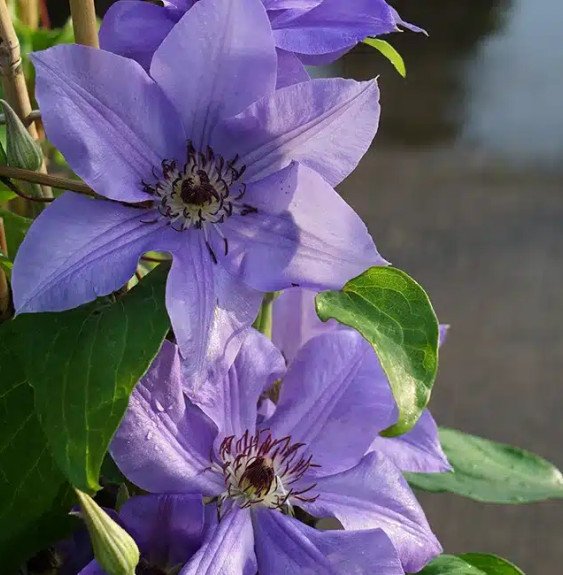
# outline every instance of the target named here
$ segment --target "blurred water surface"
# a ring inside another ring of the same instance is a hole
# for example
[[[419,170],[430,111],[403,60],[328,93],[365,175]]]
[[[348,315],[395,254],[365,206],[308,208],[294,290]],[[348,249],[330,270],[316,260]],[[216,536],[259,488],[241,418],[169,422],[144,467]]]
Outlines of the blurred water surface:
[[[389,38],[407,59],[408,77],[404,81],[372,50],[363,46],[329,69],[330,74],[365,79],[380,75],[383,111],[379,135],[358,169],[342,186],[343,194],[365,219],[382,253],[396,265],[407,270],[428,289],[441,320],[453,326],[441,357],[441,368],[431,410],[442,424],[529,448],[563,466],[563,396],[560,376],[563,372],[563,67],[563,2],[559,0],[402,0],[395,2],[404,17],[428,29],[430,38],[407,33]],[[563,501],[513,507],[478,504],[447,495],[422,495],[423,504],[447,552],[490,551],[511,558],[530,575],[562,573]],[[53,0],[53,7],[63,8],[60,0]]]

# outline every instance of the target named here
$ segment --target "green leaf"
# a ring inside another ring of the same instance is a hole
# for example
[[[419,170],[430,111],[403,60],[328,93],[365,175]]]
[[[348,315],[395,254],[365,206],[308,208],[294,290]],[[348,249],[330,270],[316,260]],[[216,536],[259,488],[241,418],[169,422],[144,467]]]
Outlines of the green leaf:
[[[11,273],[13,266],[13,264],[9,258],[4,254],[0,251],[0,267],[6,274],[9,279],[11,277]]]
[[[498,443],[451,429],[440,428],[440,439],[443,448],[454,469],[453,473],[422,474],[414,473],[405,474],[410,484],[415,487],[432,492],[450,492],[483,502],[512,504],[513,503],[525,503],[555,498],[563,499],[563,475],[551,463],[532,453],[507,445]]]
[[[17,195],[2,184],[0,182],[0,204],[3,204],[17,197]]]
[[[9,573],[32,555],[65,535],[71,526],[72,520],[68,515],[70,504],[68,497],[70,488],[50,453],[47,442],[35,413],[33,392],[27,381],[14,346],[13,326],[20,320],[3,323],[0,329],[0,546],[0,558],[3,572]]]
[[[112,304],[97,302],[62,313],[44,313],[19,316],[24,329],[19,329],[20,342],[27,352],[25,366],[29,380],[35,391],[35,406],[54,457],[70,483],[81,490],[91,492],[99,489],[98,480],[102,463],[110,441],[126,410],[130,393],[137,382],[144,374],[156,355],[169,328],[169,322],[164,303],[165,277],[167,270],[162,265],[123,298]]]
[[[400,435],[413,427],[428,402],[437,371],[438,357],[438,322],[428,297],[423,288],[405,273],[392,267],[374,267],[348,282],[340,292],[321,292],[316,299],[317,314],[323,322],[332,318],[357,330],[373,345],[388,379],[399,409],[398,421],[383,433],[388,436]]]
[[[525,575],[522,571],[514,565],[503,559],[494,555],[471,553],[457,556],[453,555],[443,555],[435,559],[420,572],[419,575]]]
[[[10,259],[14,261],[16,253],[26,234],[32,222],[31,219],[15,214],[7,210],[0,208],[0,217],[3,219],[6,236],[6,240]]]
[[[398,51],[390,44],[386,41],[380,39],[368,37],[364,41],[364,43],[376,49],[385,57],[389,60],[399,74],[404,78],[406,77],[406,66],[404,60]]]

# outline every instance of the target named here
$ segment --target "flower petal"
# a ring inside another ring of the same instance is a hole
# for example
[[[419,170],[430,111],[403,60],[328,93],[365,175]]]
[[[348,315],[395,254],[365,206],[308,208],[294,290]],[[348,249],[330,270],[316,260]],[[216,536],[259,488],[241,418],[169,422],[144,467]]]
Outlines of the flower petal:
[[[130,398],[128,410],[112,442],[111,451],[113,458],[125,476],[142,489],[155,493],[201,493],[207,495],[218,495],[225,487],[221,477],[208,470],[213,443],[216,432],[211,422],[185,398],[183,391],[180,357],[176,345],[165,341],[159,354],[145,376],[136,386]]]
[[[142,3],[137,0],[119,0],[109,8],[104,17],[99,31],[100,47],[103,49],[137,61],[145,70],[149,70],[153,54],[179,19],[181,13],[175,10],[169,10],[152,3]]]
[[[229,254],[224,260],[229,271],[257,290],[274,291],[297,285],[321,289],[340,289],[347,280],[358,275],[368,267],[387,263],[379,255],[365,225],[348,204],[315,172],[305,166],[294,163],[285,169],[249,186],[244,199],[245,203],[256,208],[258,212],[245,215],[234,215],[223,224],[222,230],[229,241]]]
[[[214,137],[217,147],[221,146],[225,157],[231,157],[238,153],[242,164],[246,165],[245,177],[250,181],[256,181],[285,167],[293,160],[302,163],[316,171],[333,186],[344,180],[354,169],[371,144],[377,130],[380,112],[378,87],[375,81],[359,82],[341,79],[317,79],[284,88],[250,106],[236,117],[226,120],[218,126]]]
[[[408,572],[418,572],[428,561],[441,552],[441,547],[430,527],[418,502],[401,474],[393,464],[384,457],[371,452],[354,468],[332,476],[314,479],[317,483],[315,490],[320,494],[316,502],[303,504],[307,511],[318,517],[332,516],[338,519],[346,530],[359,530],[381,528],[395,545],[404,568]]]
[[[425,410],[412,430],[405,434],[397,437],[389,438],[378,436],[371,445],[370,450],[383,454],[389,459],[403,472],[411,472],[428,473],[453,471],[441,446],[436,423],[428,410]]]
[[[215,380],[225,374],[232,363],[252,323],[256,317],[261,301],[261,294],[247,286],[224,270],[222,266],[214,262],[203,233],[198,229],[179,234],[178,245],[173,252],[173,262],[167,284],[167,307],[177,341],[184,359],[183,366],[185,389],[194,401],[205,402],[206,389],[204,383],[210,378]]]
[[[186,132],[197,148],[203,151],[208,143],[210,133],[220,119],[239,113],[251,103],[273,91],[275,87],[277,60],[270,24],[265,10],[260,0],[202,0],[194,5],[173,29],[155,53],[151,66],[151,74],[162,87],[181,114]]]
[[[197,495],[174,494],[138,496],[128,500],[119,511],[119,517],[127,531],[133,536],[143,555],[149,562],[163,567],[181,565],[187,562],[200,546],[202,541],[204,522],[204,508],[201,496]]]
[[[315,310],[315,297],[317,292],[302,288],[292,288],[286,290],[273,302],[272,341],[282,352],[288,363],[292,362],[301,346],[315,336],[342,328],[334,319],[323,323],[318,317]]]
[[[140,254],[165,245],[167,233],[159,223],[142,223],[150,220],[152,212],[124,206],[118,203],[91,199],[68,191],[46,209],[32,225],[17,254],[12,277],[15,305],[18,313],[41,311],[59,311],[72,308],[112,292],[125,284],[134,274]]]
[[[354,466],[360,461],[382,425],[389,421],[389,406],[384,395],[373,383],[373,376],[379,366],[372,348],[359,334],[350,330],[344,330],[315,337],[301,349],[282,383],[280,397],[275,413],[267,424],[276,438],[291,435],[293,441],[306,443],[315,463],[322,466],[315,472],[320,475],[328,475]]]
[[[276,29],[274,35],[278,47],[291,52],[314,55],[331,53],[351,48],[368,36],[377,36],[398,31],[393,13],[389,5],[383,0],[329,0],[324,0],[321,4],[297,18]]]
[[[256,559],[254,552],[254,537],[252,524],[249,511],[234,506],[219,522],[210,527],[204,542],[199,550],[186,566],[180,571],[179,575],[255,575],[257,571]]]
[[[278,62],[278,71],[276,89],[280,89],[284,87],[302,82],[309,81],[310,77],[300,60],[295,54],[281,50],[277,50]]]
[[[185,136],[177,114],[157,85],[147,75],[140,65],[132,60],[104,51],[77,45],[55,47],[32,55],[37,75],[36,95],[39,102],[48,138],[65,156],[73,170],[97,192],[115,200],[132,202],[148,200],[149,196],[142,190],[142,180],[150,178],[153,167],[160,167],[162,160],[183,157],[185,149]]]
[[[403,20],[397,11],[397,10],[392,7],[391,8],[395,22],[399,27],[405,28],[413,32],[420,33],[424,34],[424,35],[428,36],[428,33],[423,29],[415,25],[410,23]]]
[[[295,9],[303,11],[310,9],[314,7],[324,0],[262,0],[264,5],[267,10],[278,10]]]
[[[256,427],[258,403],[261,394],[285,373],[285,363],[280,353],[268,338],[252,328],[246,337],[232,366],[227,373],[221,378],[210,380],[206,383],[206,390],[205,399],[197,402],[198,406],[212,419],[219,429],[220,438],[231,435],[240,436],[247,430],[253,433]]]
[[[260,575],[277,575],[281,573],[316,575],[400,575],[404,573],[393,545],[383,531],[378,529],[362,531],[319,531],[304,524],[293,518],[271,510],[261,509],[254,514],[256,550]]]
[[[102,567],[96,562],[98,561],[93,560],[84,567],[77,575],[107,575],[106,571],[102,569]]]

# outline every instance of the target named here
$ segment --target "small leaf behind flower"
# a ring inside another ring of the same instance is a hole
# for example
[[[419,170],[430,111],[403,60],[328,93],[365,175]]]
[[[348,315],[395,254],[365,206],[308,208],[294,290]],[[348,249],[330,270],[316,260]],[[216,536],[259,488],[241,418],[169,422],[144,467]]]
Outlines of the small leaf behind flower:
[[[453,555],[443,555],[435,559],[420,572],[419,575],[525,575],[522,571],[514,565],[503,559],[494,555],[486,554],[470,553],[457,556]]]
[[[35,391],[35,407],[55,460],[70,483],[81,490],[91,492],[97,490],[100,469],[110,441],[125,412],[132,389],[148,368],[158,351],[169,329],[169,322],[164,303],[165,275],[167,270],[162,266],[146,277],[135,289],[113,304],[97,302],[66,312],[33,314],[20,316],[18,333],[21,348],[25,350],[25,367],[28,378]]]
[[[543,458],[518,448],[492,441],[451,429],[440,428],[440,441],[450,463],[454,469],[454,473],[443,473],[429,474],[409,473],[405,474],[410,484],[417,488],[433,492],[450,492],[483,502],[511,504],[516,503],[526,503],[556,498],[563,499],[563,477],[560,471]]]
[[[367,37],[364,41],[364,43],[378,50],[394,67],[399,74],[404,78],[406,77],[406,66],[403,58],[399,52],[390,44],[386,41],[376,38]]]
[[[321,292],[316,299],[317,314],[323,322],[331,318],[357,330],[372,344],[390,383],[399,411],[398,421],[383,434],[390,436],[403,434],[414,426],[428,402],[437,371],[438,359],[438,322],[430,301],[423,288],[405,273],[392,267],[373,267],[346,284],[341,291]]]

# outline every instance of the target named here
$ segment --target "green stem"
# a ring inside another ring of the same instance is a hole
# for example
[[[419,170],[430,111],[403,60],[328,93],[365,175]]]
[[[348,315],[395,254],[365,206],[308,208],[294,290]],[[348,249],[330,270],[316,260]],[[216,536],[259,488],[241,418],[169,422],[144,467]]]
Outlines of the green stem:
[[[270,339],[272,339],[272,325],[273,307],[273,303],[276,297],[276,292],[265,293],[259,314],[253,325],[253,327]]]

